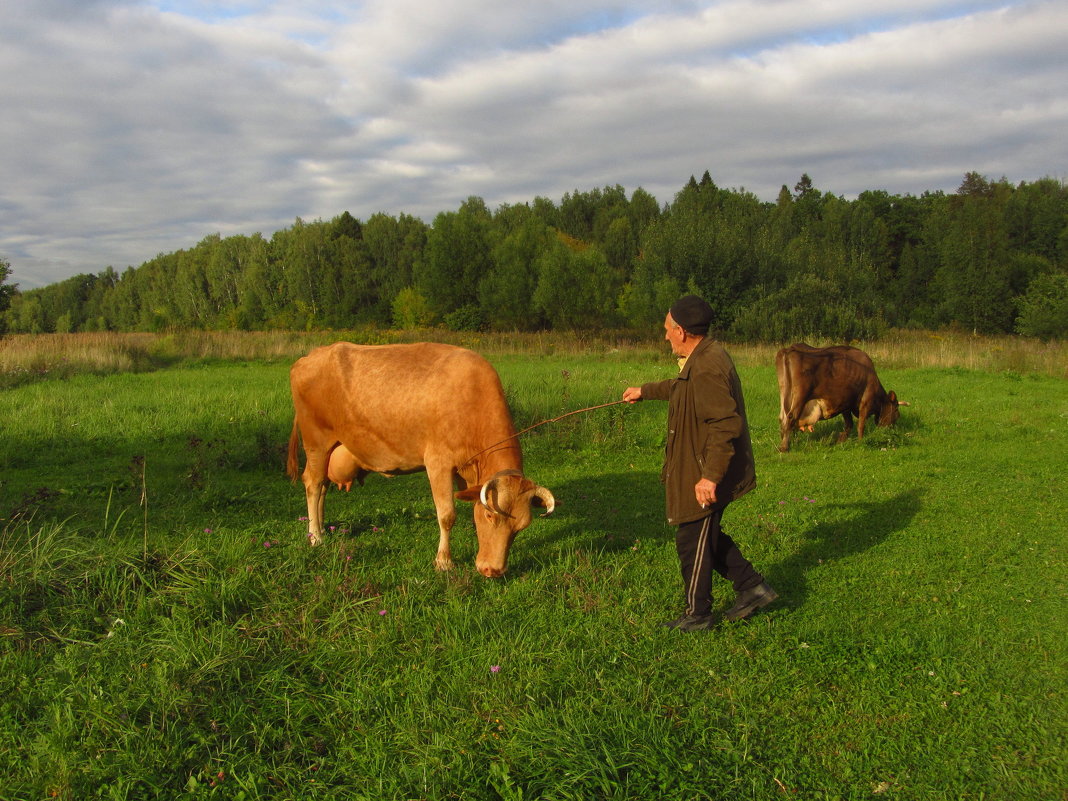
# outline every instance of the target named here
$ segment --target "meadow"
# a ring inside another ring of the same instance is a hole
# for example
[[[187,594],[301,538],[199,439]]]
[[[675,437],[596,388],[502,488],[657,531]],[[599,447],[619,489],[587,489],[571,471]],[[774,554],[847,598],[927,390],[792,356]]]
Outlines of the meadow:
[[[930,335],[869,345],[885,386],[911,402],[896,426],[838,445],[841,420],[823,422],[778,454],[777,390],[771,348],[733,346],[746,391],[761,486],[728,510],[724,524],[782,597],[749,621],[689,635],[661,628],[681,611],[681,581],[658,478],[666,409],[655,402],[601,409],[538,428],[522,437],[527,473],[556,494],[558,510],[518,535],[504,580],[478,576],[470,510],[461,505],[453,542],[454,572],[435,573],[436,523],[425,476],[370,477],[364,487],[326,497],[331,533],[317,550],[306,545],[303,492],[283,475],[283,451],[293,419],[286,378],[293,355],[338,335],[197,335],[6,338],[0,347],[0,799],[847,799],[1063,799],[1068,786],[1065,555],[1068,389],[1064,347]],[[470,336],[462,342],[485,353],[500,371],[519,428],[572,410],[616,400],[627,385],[671,375],[675,364],[658,340]],[[725,581],[716,590],[722,610],[733,601]]]

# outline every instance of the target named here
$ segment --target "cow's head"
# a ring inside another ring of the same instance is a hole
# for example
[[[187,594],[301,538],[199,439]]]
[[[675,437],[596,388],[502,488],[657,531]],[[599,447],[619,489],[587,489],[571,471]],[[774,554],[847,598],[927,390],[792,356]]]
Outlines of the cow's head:
[[[894,424],[899,418],[899,405],[909,405],[906,403],[900,403],[894,391],[888,391],[886,399],[881,408],[878,417],[878,426],[889,426]]]
[[[500,577],[506,570],[509,550],[516,534],[531,523],[533,505],[542,506],[547,510],[542,516],[550,515],[555,507],[555,499],[549,490],[524,477],[519,471],[507,470],[496,474],[485,483],[456,493],[458,499],[474,503],[474,517],[479,546],[476,558],[476,567],[481,574],[490,578]]]

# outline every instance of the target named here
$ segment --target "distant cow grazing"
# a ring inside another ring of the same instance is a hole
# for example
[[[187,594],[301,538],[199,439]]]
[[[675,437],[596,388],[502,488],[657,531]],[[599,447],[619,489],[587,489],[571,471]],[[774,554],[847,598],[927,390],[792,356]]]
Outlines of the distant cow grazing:
[[[499,377],[493,367],[477,353],[453,346],[432,343],[368,346],[340,342],[316,349],[293,364],[290,377],[295,416],[288,452],[287,472],[295,482],[299,474],[298,449],[301,439],[307,459],[302,475],[307,501],[310,543],[317,546],[322,541],[324,500],[328,481],[348,490],[372,472],[392,475],[426,471],[436,508],[440,536],[435,565],[440,571],[452,568],[449,536],[456,517],[453,497],[473,503],[478,545],[476,568],[486,577],[499,577],[506,571],[508,552],[516,533],[530,524],[532,504],[545,507],[549,515],[556,504],[551,492],[523,476],[521,451]]]
[[[842,414],[845,428],[837,440],[844,442],[851,431],[853,415],[857,417],[857,437],[862,440],[867,416],[875,415],[879,426],[889,426],[898,419],[900,403],[893,391],[886,392],[878,379],[871,358],[859,349],[847,346],[815,348],[803,343],[798,343],[782,349],[776,354],[776,367],[780,393],[780,416],[781,440],[779,451],[788,451],[793,429],[811,430],[817,421]]]

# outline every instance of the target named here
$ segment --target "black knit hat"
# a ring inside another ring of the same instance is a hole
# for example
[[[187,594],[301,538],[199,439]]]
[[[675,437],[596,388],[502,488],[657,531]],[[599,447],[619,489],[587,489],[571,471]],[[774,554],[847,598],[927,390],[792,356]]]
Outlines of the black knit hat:
[[[713,318],[713,311],[710,305],[703,299],[695,295],[689,295],[681,298],[672,305],[669,312],[673,320],[680,326],[689,333],[700,336],[706,335]]]

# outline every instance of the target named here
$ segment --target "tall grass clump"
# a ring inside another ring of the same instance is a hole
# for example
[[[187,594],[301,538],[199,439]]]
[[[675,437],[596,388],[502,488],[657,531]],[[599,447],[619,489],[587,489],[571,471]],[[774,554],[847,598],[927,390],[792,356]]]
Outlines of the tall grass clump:
[[[62,378],[81,373],[103,373],[132,372],[149,369],[153,366],[148,350],[155,337],[150,334],[127,334],[83,333],[79,334],[13,335],[0,338],[0,388],[47,378]]]

